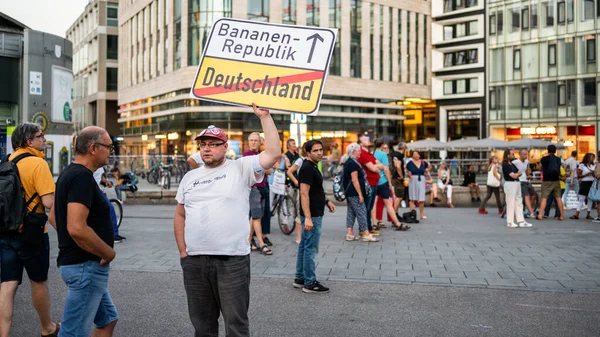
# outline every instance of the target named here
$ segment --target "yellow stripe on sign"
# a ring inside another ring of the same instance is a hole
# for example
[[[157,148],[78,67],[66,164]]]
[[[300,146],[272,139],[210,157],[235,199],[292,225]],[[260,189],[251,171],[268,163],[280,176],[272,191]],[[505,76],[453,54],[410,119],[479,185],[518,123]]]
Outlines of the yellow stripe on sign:
[[[247,105],[253,102],[262,107],[277,107],[277,109],[306,113],[310,113],[315,110],[320,96],[321,86],[325,73],[320,71],[306,70],[236,61],[204,57],[193,91],[195,97]]]

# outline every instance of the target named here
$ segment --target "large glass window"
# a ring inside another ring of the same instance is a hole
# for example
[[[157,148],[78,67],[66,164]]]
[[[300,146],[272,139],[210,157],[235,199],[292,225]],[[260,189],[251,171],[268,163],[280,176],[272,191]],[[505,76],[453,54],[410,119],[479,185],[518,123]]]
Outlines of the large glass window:
[[[268,22],[270,13],[269,8],[269,0],[247,0],[248,8],[248,19],[258,21],[264,22]]]
[[[513,52],[513,69],[516,70],[520,70],[521,68],[521,50],[519,49],[515,49]]]
[[[477,49],[472,49],[468,50],[465,50],[453,52],[445,53],[444,56],[444,67],[448,67],[464,65],[477,63]]]
[[[283,0],[282,3],[282,21],[284,24],[288,24],[295,25],[297,20],[296,13],[297,4],[296,6],[296,0]]]
[[[118,59],[118,36],[114,35],[107,35],[107,58],[110,59]]]
[[[362,9],[361,5],[363,0],[351,0],[350,23],[351,34],[350,57],[350,76],[360,78],[361,76],[361,35],[362,30],[361,13]]]
[[[503,13],[502,11],[498,11],[497,14],[497,30],[498,34],[502,33],[503,31]]]
[[[572,75],[576,74],[575,44],[575,39],[571,38],[569,39],[559,40],[558,45],[558,50],[559,56],[558,55],[559,68],[558,66],[559,75]]]
[[[447,80],[443,82],[444,88],[444,95],[449,95],[471,93],[476,93],[478,90],[478,78],[471,78],[467,79]]]
[[[524,108],[529,108],[530,106],[530,91],[529,87],[523,87],[521,93],[521,106]]]
[[[521,21],[520,18],[520,13],[519,8],[513,8],[511,12],[511,17],[512,21],[511,26],[512,28],[512,32],[516,32],[520,30]]]
[[[477,4],[478,0],[444,0],[444,13],[445,13],[466,8],[474,7],[478,5]]]
[[[592,79],[587,79],[583,80],[583,105],[586,106],[595,106],[597,103],[597,94],[596,81],[593,77]]]
[[[548,65],[551,66],[556,66],[556,44],[550,44],[548,47]]]
[[[583,8],[582,19],[585,20],[592,20],[594,17],[594,1],[592,0],[583,0]]]
[[[538,24],[538,7],[537,3],[533,3],[531,9],[531,28],[537,28]]]
[[[174,68],[177,69],[181,68],[181,39],[182,41],[181,32],[181,14],[182,16],[181,7],[182,7],[181,2],[183,0],[175,0],[175,6],[174,23],[175,27],[174,32]]]
[[[574,1],[572,0],[567,0],[567,21],[569,22],[573,22],[574,20]]]
[[[489,105],[489,109],[491,110],[495,110],[497,106],[496,90],[495,89],[491,89],[489,92],[490,101]]]
[[[341,0],[329,0],[329,27],[341,29]],[[329,67],[329,73],[332,75],[341,75],[341,51],[339,34],[336,40]],[[312,0],[318,4],[320,0]]]
[[[526,7],[522,9],[522,17],[521,15],[522,23],[522,29],[529,29],[529,22],[530,18],[529,13],[529,9],[530,8]]]
[[[478,33],[478,28],[477,21],[471,21],[469,22],[459,23],[457,24],[444,26],[444,40],[450,40],[452,39],[475,35]]]
[[[553,2],[544,2],[545,3],[542,3],[543,12],[544,10],[543,15],[545,15],[546,20],[546,27],[555,25],[554,24],[554,6]]]
[[[495,35],[496,33],[496,16],[495,14],[491,14],[489,20],[489,29],[490,35]]]
[[[112,2],[107,4],[107,26],[119,27],[118,26],[118,3],[112,3]]]
[[[596,60],[596,40],[594,36],[593,38],[586,40],[586,61],[589,63],[594,63]]]
[[[558,23],[560,24],[564,24],[565,22],[565,10],[566,12],[565,2],[563,1],[559,1],[557,5],[558,13]]]
[[[320,5],[320,0],[307,0],[306,3],[306,15],[307,25],[310,26],[319,26],[320,24],[320,17],[319,13]]]
[[[107,68],[106,71],[106,90],[109,91],[117,91],[118,89],[118,84],[117,86],[118,80],[118,69],[116,68]]]
[[[188,65],[198,65],[203,50],[208,38],[213,23],[218,19],[224,17],[231,17],[232,13],[232,4],[231,0],[189,0],[188,11],[189,11],[188,30]]]
[[[561,106],[565,106],[566,104],[566,85],[563,83],[565,82],[562,82],[558,84],[558,105]]]

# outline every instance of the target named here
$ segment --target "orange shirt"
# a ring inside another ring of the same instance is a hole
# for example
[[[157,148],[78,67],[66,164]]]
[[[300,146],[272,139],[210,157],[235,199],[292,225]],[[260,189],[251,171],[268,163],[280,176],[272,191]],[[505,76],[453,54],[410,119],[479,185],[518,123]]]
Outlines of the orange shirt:
[[[45,209],[42,204],[41,196],[47,195],[55,192],[55,185],[53,177],[48,165],[44,158],[44,154],[41,152],[31,147],[17,149],[9,158],[9,161],[24,153],[29,153],[34,155],[36,157],[30,157],[24,158],[16,164],[17,166],[25,194],[24,195],[26,202],[37,192],[39,196],[33,200],[28,207],[28,211],[31,212],[38,204],[42,205],[36,208],[36,213],[45,213]],[[47,227],[44,231],[47,232]]]

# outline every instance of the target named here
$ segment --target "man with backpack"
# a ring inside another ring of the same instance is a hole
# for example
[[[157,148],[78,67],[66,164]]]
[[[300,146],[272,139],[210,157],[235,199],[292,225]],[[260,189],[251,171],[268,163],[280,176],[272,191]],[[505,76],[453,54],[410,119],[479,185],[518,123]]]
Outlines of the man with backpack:
[[[541,192],[542,196],[540,210],[544,210],[547,202],[547,198],[551,193],[555,199],[556,199],[560,213],[559,220],[564,220],[564,209],[561,196],[560,179],[560,174],[561,160],[555,155],[556,151],[556,145],[548,145],[548,155],[544,157],[540,160],[541,168],[543,174],[543,178]],[[543,216],[543,212],[539,212],[537,219],[542,220]]]
[[[16,127],[12,135],[12,146],[16,151],[7,158],[2,159],[0,166],[0,199],[9,203],[0,202],[0,211],[4,216],[0,220],[0,336],[9,337],[13,312],[14,299],[18,286],[22,283],[23,269],[26,270],[31,283],[32,301],[40,320],[42,336],[57,336],[60,326],[52,321],[47,282],[49,266],[49,239],[46,226],[46,220],[55,228],[55,222],[53,217],[48,218],[44,209],[53,207],[54,200],[55,184],[48,165],[44,159],[45,137],[39,125],[32,123],[25,123]]]

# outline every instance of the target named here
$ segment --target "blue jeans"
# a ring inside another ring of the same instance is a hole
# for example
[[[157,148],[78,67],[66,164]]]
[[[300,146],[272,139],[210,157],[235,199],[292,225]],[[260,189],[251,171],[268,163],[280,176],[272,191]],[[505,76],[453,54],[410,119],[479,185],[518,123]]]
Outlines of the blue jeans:
[[[101,265],[95,261],[88,261],[80,264],[60,266],[60,274],[67,286],[67,293],[59,337],[89,337],[92,330],[92,322],[97,327],[102,328],[118,320],[118,314],[116,309],[108,292],[109,265]]]
[[[118,199],[122,201],[122,192],[125,191],[129,191],[131,190],[130,186],[115,186],[115,191]]]
[[[315,257],[318,252],[319,245],[322,229],[322,221],[323,217],[312,217],[312,221],[314,226],[312,230],[308,231],[304,229],[306,217],[301,216],[302,232],[301,242],[299,243],[298,248],[296,266],[296,279],[304,280],[305,285],[311,285],[316,281],[315,266]]]
[[[375,204],[375,200],[376,200],[378,186],[371,186],[371,195],[368,197],[364,199],[366,199],[365,204],[366,202],[367,212],[367,219],[368,227],[369,231],[373,230],[373,226],[371,216],[371,212]]]
[[[547,198],[547,202],[546,207],[544,211],[544,215],[548,217],[553,203],[555,204],[555,215],[556,217],[560,216],[560,211],[558,205],[558,204],[552,194],[550,194]],[[561,189],[561,195],[564,195],[566,189]]]
[[[113,226],[114,236],[118,236],[119,234],[118,230],[116,214],[113,206],[110,202],[106,194],[104,192],[104,196],[108,204],[109,204],[111,221]]]

